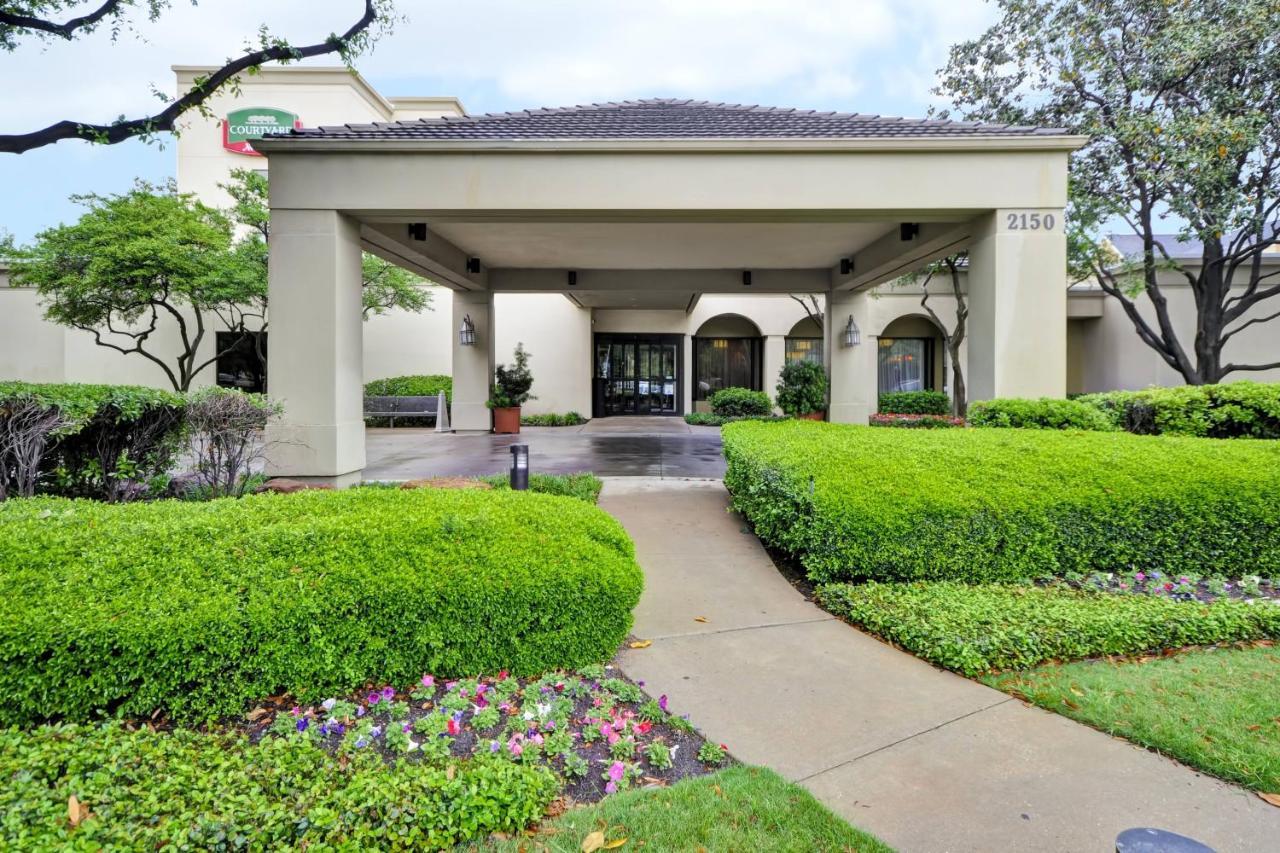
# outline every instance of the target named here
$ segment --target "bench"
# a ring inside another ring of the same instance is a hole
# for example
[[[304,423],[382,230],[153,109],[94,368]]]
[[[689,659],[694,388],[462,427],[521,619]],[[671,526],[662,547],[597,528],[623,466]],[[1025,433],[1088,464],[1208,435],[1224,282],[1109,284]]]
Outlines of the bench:
[[[436,396],[365,396],[363,404],[363,414],[367,417],[388,417],[393,427],[395,418],[431,418],[437,420],[437,430],[440,430],[442,420],[447,430],[447,403],[443,393]],[[439,416],[443,406],[445,413],[444,419]]]

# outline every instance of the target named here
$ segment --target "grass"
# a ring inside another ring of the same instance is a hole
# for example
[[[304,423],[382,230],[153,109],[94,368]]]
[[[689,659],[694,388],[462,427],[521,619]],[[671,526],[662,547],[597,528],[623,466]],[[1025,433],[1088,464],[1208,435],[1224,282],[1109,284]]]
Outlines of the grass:
[[[669,788],[626,791],[609,797],[594,806],[574,808],[542,825],[536,833],[471,849],[480,850],[574,853],[588,848],[583,844],[593,832],[602,832],[605,846],[626,838],[625,843],[610,849],[668,851],[816,851],[888,852],[892,849],[865,832],[855,829],[815,800],[811,794],[768,770],[756,767],[734,767],[709,776],[685,780]]]
[[[984,677],[983,681],[996,688],[1161,753],[1210,774],[1260,792],[1280,793],[1280,650],[1261,643],[1253,647],[1206,649],[1158,657],[1144,657],[1123,662],[1085,661],[1060,665],[1048,665],[1024,672]]]
[[[593,504],[597,502],[603,483],[599,478],[590,473],[560,474],[530,473],[529,478],[529,490],[533,492],[552,494],[577,498]],[[501,490],[510,488],[509,473],[502,473],[479,478],[489,483],[495,488]]]

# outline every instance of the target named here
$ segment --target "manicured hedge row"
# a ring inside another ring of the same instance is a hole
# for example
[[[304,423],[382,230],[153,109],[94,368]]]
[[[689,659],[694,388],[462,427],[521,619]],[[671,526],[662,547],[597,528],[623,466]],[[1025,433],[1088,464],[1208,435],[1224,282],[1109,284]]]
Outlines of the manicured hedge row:
[[[448,375],[408,375],[374,380],[364,385],[364,396],[435,396],[442,391],[446,393],[446,400],[452,402],[452,377]]]
[[[767,416],[772,414],[773,405],[767,393],[740,387],[729,387],[717,391],[710,395],[708,402],[714,415],[725,417]]]
[[[952,412],[950,399],[945,392],[921,390],[921,391],[886,392],[879,395],[879,413],[886,414],[939,415],[948,415]]]
[[[1278,573],[1280,563],[1280,445],[1104,433],[1010,430],[892,430],[789,420],[774,424],[742,422],[723,428],[727,483],[735,506],[749,518],[764,542],[797,555],[814,580],[910,579],[1017,580],[1067,572],[1147,570],[1202,574]]]
[[[547,426],[551,427],[574,426],[585,424],[588,420],[574,410],[563,414],[553,413],[522,415],[519,422],[524,426]]]
[[[826,609],[885,638],[934,663],[967,675],[1033,666],[1051,660],[1069,660],[1105,655],[1123,655],[1192,645],[1280,637],[1280,605],[1221,600],[1212,604],[1175,601],[1167,598],[1090,592],[1061,587],[1000,584],[972,585],[950,582],[924,582],[889,584],[871,582],[863,585],[831,584],[820,587],[817,598]]]
[[[1078,397],[1077,401],[1097,408],[1109,417],[1115,427],[1139,434],[1174,434],[1216,438],[1236,438],[1243,437],[1280,439],[1280,383],[1261,383],[1242,381],[1227,384],[1146,389],[1141,391],[1104,393]]]
[[[115,723],[99,728],[69,725],[0,732],[0,848],[15,850],[445,849],[498,832],[517,832],[539,818],[558,791],[558,780],[544,768],[494,759],[437,765],[403,760],[389,767],[375,750],[356,750],[337,758],[316,747],[273,737],[253,746],[242,736],[176,732],[127,731]],[[74,827],[69,819],[69,797],[89,812]]]
[[[408,683],[425,672],[448,676],[500,671],[527,674],[608,659],[627,634],[643,580],[631,543],[618,523],[585,501],[511,491],[356,489],[256,496],[198,504],[174,502],[114,505],[46,498],[0,504],[0,701],[0,725],[52,719],[85,720],[99,715],[146,716],[158,710],[184,723],[242,711],[247,703],[288,690],[304,700],[346,692],[373,680]]]
[[[962,418],[945,415],[929,414],[904,414],[878,413],[870,416],[869,425],[882,427],[922,429],[957,428],[966,426],[966,421]]]
[[[1109,416],[1097,408],[1079,400],[1048,398],[1033,399],[1011,398],[1001,398],[973,402],[968,409],[967,416],[970,425],[976,427],[997,427],[1031,429],[1069,429],[1099,431],[1113,431],[1117,428]]]

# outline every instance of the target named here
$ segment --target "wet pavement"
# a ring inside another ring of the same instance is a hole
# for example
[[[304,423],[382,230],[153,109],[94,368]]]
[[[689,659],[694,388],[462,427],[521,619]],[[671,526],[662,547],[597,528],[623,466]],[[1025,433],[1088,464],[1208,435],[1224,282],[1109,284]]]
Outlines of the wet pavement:
[[[565,473],[588,471],[600,476],[629,476],[675,478],[722,478],[725,469],[719,428],[691,427],[679,418],[603,418],[579,427],[524,427],[519,435],[449,434],[414,428],[367,430],[365,480],[400,480],[444,476],[477,476],[509,471],[512,444],[528,444],[532,472]]]

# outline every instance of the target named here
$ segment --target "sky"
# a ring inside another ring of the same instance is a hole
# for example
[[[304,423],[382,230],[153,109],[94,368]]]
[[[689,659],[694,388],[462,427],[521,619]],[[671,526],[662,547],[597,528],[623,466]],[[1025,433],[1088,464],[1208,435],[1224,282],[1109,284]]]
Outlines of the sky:
[[[930,91],[951,44],[977,35],[995,18],[992,6],[982,0],[566,0],[396,0],[401,21],[354,65],[384,96],[456,95],[471,114],[646,97],[675,97],[914,117],[939,103]],[[361,0],[218,0],[197,5],[174,0],[172,7],[155,23],[142,20],[113,38],[105,30],[73,43],[26,42],[12,53],[0,53],[0,133],[23,133],[63,119],[98,122],[147,114],[174,93],[172,64],[220,64],[256,37],[260,25],[298,45],[347,28],[361,14]],[[174,174],[175,146],[131,141],[109,147],[66,141],[20,155],[0,154],[0,228],[25,243],[42,229],[77,218],[80,208],[67,199],[71,194],[121,192],[139,177],[156,182]],[[335,65],[335,57],[323,57],[314,64]]]

